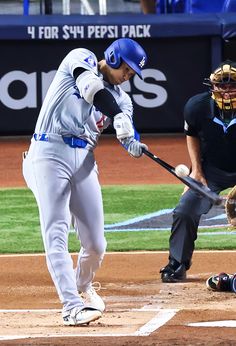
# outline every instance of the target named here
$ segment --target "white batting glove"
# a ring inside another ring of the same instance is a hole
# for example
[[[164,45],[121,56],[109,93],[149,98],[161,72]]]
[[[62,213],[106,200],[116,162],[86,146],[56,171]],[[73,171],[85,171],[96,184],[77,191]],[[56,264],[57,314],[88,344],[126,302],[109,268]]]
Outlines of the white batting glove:
[[[143,154],[143,149],[149,150],[148,149],[147,145],[136,140],[133,140],[133,142],[132,140],[128,146],[128,152],[132,157],[137,158],[141,157]]]
[[[115,116],[114,117],[113,124],[114,128],[116,131],[116,135],[117,139],[121,141],[123,139],[130,137],[134,137],[134,129],[131,121],[128,115],[127,115],[123,113],[119,113]]]

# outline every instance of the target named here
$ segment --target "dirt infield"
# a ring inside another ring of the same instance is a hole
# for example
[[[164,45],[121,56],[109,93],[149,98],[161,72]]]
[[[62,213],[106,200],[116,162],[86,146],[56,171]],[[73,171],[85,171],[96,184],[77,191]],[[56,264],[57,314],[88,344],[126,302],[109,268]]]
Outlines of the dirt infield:
[[[101,319],[85,327],[62,327],[59,301],[46,268],[44,255],[9,256],[0,256],[0,345],[80,345],[84,346],[91,345],[210,345],[236,345],[236,295],[232,293],[218,293],[207,291],[205,284],[206,278],[212,273],[220,271],[235,272],[236,252],[204,252],[196,251],[193,258],[193,263],[186,282],[178,284],[164,284],[160,282],[159,269],[166,264],[168,253],[162,252],[109,253],[105,257],[102,268],[98,271],[96,278],[103,285],[100,293],[106,304],[106,311]],[[170,174],[146,157],[138,160],[127,157],[127,153],[116,142],[113,138],[105,137],[96,150],[96,155],[99,166],[101,184],[153,184],[178,182]],[[25,186],[21,174],[21,152],[26,150],[29,143],[29,138],[17,139],[0,139],[0,187],[16,187]],[[183,136],[146,136],[145,140],[150,150],[173,165],[180,163],[189,164]],[[198,327],[195,323],[202,323]]]

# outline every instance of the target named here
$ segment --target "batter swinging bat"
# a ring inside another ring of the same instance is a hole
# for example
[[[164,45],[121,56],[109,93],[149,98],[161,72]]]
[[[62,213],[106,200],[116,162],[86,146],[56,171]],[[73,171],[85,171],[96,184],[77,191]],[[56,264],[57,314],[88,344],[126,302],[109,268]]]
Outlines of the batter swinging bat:
[[[150,158],[166,169],[166,170],[172,174],[186,185],[193,190],[197,192],[202,196],[207,197],[214,205],[218,205],[222,204],[223,200],[219,195],[212,191],[206,186],[194,179],[188,176],[178,176],[175,171],[175,168],[163,160],[157,157],[157,156],[145,149],[143,149],[143,153]]]

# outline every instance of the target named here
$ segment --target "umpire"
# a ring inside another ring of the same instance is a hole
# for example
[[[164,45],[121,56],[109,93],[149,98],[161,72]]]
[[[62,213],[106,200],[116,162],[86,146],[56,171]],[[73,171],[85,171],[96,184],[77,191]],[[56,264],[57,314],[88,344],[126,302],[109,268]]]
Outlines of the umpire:
[[[208,186],[210,189],[219,194],[223,190],[236,185],[236,160],[234,160],[236,149],[236,63],[228,60],[220,65],[207,79],[206,77],[204,84],[210,86],[210,92],[205,92],[191,97],[186,104],[184,110],[184,114],[185,124],[184,129],[186,136],[187,146],[191,162],[191,172],[190,176]],[[196,192],[185,187],[184,192],[180,200],[173,213],[173,220],[169,242],[169,262],[165,267],[160,270],[162,282],[177,282],[186,280],[186,271],[190,268],[200,219],[202,214],[206,214],[212,206],[211,202],[207,198],[199,196]]]

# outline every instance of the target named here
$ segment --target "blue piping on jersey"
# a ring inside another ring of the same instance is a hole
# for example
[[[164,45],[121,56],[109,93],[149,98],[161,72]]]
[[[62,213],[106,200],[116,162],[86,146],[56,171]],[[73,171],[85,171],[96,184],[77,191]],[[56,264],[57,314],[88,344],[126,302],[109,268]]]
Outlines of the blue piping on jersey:
[[[225,134],[226,133],[227,133],[229,127],[235,124],[236,124],[236,118],[232,119],[228,125],[227,125],[224,123],[218,118],[214,117],[213,120],[214,122],[222,126]]]
[[[75,93],[72,94],[74,95],[79,99],[83,98],[80,96],[79,92],[75,92]]]

